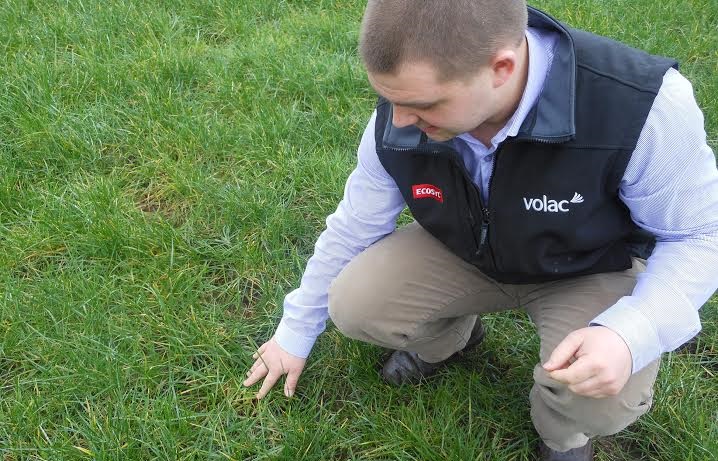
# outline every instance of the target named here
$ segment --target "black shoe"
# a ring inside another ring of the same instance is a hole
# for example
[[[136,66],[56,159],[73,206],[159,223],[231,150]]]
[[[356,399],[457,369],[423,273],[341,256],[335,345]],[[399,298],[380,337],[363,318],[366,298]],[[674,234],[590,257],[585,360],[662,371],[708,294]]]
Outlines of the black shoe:
[[[484,339],[485,331],[479,318],[477,319],[467,343],[463,350],[456,353],[444,360],[439,362],[433,363],[426,362],[419,358],[417,353],[408,351],[394,351],[386,361],[381,371],[381,376],[388,382],[397,386],[406,383],[415,382],[432,375],[439,369],[460,355],[476,347]]]
[[[540,443],[540,461],[592,461],[594,452],[591,440],[589,440],[586,445],[563,452],[556,451],[550,448],[542,441]]]

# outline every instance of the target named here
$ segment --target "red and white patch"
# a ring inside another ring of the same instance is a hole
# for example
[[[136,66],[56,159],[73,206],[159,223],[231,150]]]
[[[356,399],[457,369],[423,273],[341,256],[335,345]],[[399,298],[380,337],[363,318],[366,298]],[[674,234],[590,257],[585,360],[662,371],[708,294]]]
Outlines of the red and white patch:
[[[412,186],[413,198],[415,199],[432,198],[436,200],[441,203],[443,203],[443,194],[440,188],[430,184],[418,184]]]

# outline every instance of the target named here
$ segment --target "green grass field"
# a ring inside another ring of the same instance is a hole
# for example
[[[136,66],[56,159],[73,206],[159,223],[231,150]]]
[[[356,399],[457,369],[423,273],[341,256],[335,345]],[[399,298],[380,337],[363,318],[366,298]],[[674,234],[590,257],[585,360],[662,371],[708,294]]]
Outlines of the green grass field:
[[[283,398],[280,386],[258,403],[242,384],[254,348],[274,332],[284,295],[297,285],[315,240],[342,195],[345,178],[353,168],[357,143],[375,102],[355,50],[364,2],[344,0],[66,1],[1,0],[0,7],[0,460],[464,460],[531,460],[537,442],[526,405],[538,346],[533,327],[524,314],[512,312],[487,317],[487,346],[421,386],[397,389],[381,383],[377,373],[379,349],[344,338],[332,326],[318,341],[294,399]],[[599,443],[598,460],[711,460],[718,454],[718,297],[702,308],[704,331],[690,348],[665,356],[656,386],[653,410],[629,429]],[[714,0],[648,1],[542,0],[533,4],[572,24],[681,61],[683,73],[692,80],[714,150],[718,147],[718,3]]]

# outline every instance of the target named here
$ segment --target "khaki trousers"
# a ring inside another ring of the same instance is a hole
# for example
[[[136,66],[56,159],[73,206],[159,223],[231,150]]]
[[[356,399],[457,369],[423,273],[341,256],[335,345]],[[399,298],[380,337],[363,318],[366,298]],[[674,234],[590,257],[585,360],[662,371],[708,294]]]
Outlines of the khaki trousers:
[[[634,259],[632,268],[626,271],[583,276],[560,281],[526,285],[499,284],[456,256],[415,222],[396,231],[368,248],[353,259],[332,283],[329,292],[329,313],[336,327],[346,336],[388,348],[414,351],[426,362],[441,361],[464,347],[478,314],[518,308],[525,309],[536,326],[540,337],[540,363],[534,367],[534,384],[530,393],[531,417],[538,434],[550,448],[561,451],[582,446],[592,437],[617,433],[650,409],[653,385],[659,366],[658,359],[633,375],[620,393],[613,397],[597,399],[580,396],[568,390],[567,386],[549,378],[541,366],[561,340],[570,332],[587,326],[592,319],[623,296],[631,294],[638,274],[646,268],[643,260]]]

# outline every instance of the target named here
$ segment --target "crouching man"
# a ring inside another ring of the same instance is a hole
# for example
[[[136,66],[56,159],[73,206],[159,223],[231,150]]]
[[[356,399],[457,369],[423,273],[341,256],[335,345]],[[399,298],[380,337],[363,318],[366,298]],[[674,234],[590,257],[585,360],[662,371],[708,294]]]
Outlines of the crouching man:
[[[319,238],[300,285],[285,298],[284,315],[272,339],[260,347],[245,384],[249,386],[264,378],[260,398],[286,373],[285,394],[292,395],[312,346],[329,316],[346,336],[396,350],[381,368],[384,379],[398,385],[432,375],[456,353],[478,345],[485,336],[480,314],[515,308],[525,309],[537,327],[541,345],[530,396],[532,421],[542,441],[541,460],[593,460],[592,437],[616,434],[648,410],[661,354],[684,344],[700,330],[698,311],[718,286],[718,173],[690,83],[677,71],[677,63],[571,27],[520,1],[460,0],[439,3],[416,0],[370,0],[363,20],[360,49],[370,82],[380,97],[359,145],[358,165],[348,179],[344,197]],[[396,218],[407,205],[416,222],[396,230]]]

